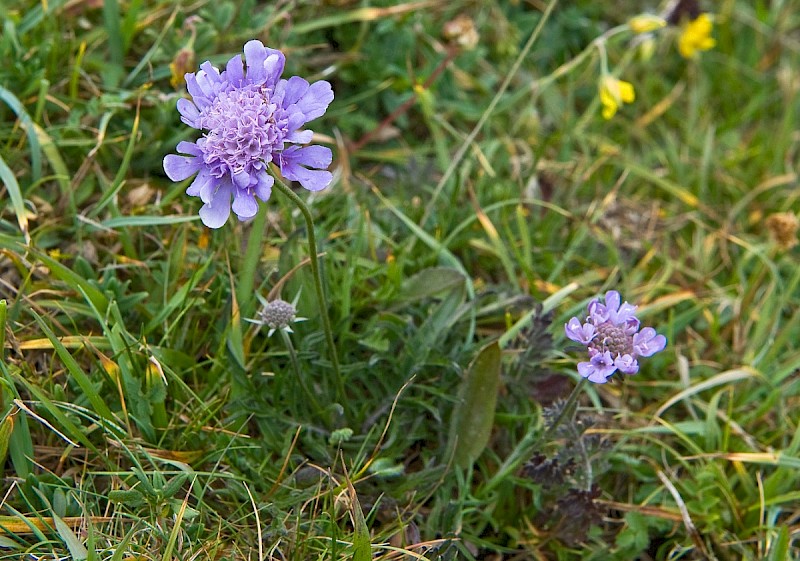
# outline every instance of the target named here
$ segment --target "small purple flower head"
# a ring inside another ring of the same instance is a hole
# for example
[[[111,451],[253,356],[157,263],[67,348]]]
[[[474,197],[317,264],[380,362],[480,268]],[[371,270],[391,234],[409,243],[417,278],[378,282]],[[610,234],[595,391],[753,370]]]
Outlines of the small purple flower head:
[[[257,199],[268,201],[274,180],[267,170],[269,163],[274,162],[286,179],[298,181],[305,188],[312,191],[324,189],[332,180],[332,174],[327,169],[332,160],[331,149],[320,146],[297,146],[311,142],[313,132],[302,128],[308,122],[322,116],[333,99],[331,85],[325,80],[311,84],[296,75],[286,80],[281,78],[286,57],[279,51],[265,47],[260,41],[252,40],[244,45],[245,67],[240,54],[231,58],[222,73],[206,60],[197,73],[186,73],[185,78],[192,100],[180,99],[177,106],[182,122],[204,133],[196,142],[180,142],[176,148],[181,155],[167,154],[163,163],[166,174],[172,181],[181,181],[197,174],[186,192],[191,196],[198,196],[205,203],[199,212],[203,223],[212,228],[218,228],[225,224],[232,209],[240,220],[250,219],[258,212]]]
[[[648,357],[664,349],[667,341],[663,335],[659,335],[651,326],[639,330],[640,322],[635,315],[636,307],[626,302],[621,303],[620,293],[613,291],[608,291],[603,302],[595,298],[588,306],[588,316],[583,323],[575,316],[564,326],[567,338],[587,346],[590,361],[578,363],[578,372],[584,377],[595,383],[604,383],[617,371],[627,374],[636,374],[639,368],[638,357]]]

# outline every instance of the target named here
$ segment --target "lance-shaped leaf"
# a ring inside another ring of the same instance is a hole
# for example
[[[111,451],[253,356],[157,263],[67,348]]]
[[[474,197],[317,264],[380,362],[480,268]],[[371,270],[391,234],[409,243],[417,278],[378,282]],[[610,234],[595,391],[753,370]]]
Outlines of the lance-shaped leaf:
[[[482,348],[469,367],[463,380],[459,393],[459,398],[452,413],[448,447],[456,465],[462,468],[467,468],[478,458],[488,443],[493,423],[500,380],[502,352],[499,345],[496,341]]]

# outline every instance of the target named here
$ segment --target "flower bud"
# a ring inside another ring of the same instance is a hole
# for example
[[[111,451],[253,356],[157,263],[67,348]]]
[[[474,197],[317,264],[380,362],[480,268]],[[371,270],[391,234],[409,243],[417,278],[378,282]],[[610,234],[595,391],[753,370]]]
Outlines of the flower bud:
[[[658,16],[650,14],[640,14],[630,19],[628,25],[633,32],[638,34],[651,32],[666,26],[667,24],[666,20]]]
[[[261,318],[266,325],[272,329],[281,329],[286,328],[295,320],[296,310],[292,304],[281,299],[277,299],[270,302],[261,310],[260,314]]]
[[[445,23],[442,30],[443,37],[449,42],[464,50],[473,50],[479,41],[479,36],[475,28],[474,21],[469,17],[464,15],[460,15],[455,18]]]
[[[195,66],[195,51],[190,47],[185,47],[180,49],[173,59],[169,66],[171,74],[170,82],[173,87],[178,88],[185,82],[184,75],[192,71]]]

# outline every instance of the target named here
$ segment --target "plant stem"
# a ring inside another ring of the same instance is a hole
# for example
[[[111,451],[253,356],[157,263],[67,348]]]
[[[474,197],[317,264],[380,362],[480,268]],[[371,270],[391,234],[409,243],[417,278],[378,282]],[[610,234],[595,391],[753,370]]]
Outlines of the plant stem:
[[[246,251],[242,268],[242,273],[237,281],[237,298],[240,311],[240,317],[253,317],[254,288],[256,272],[260,261],[267,218],[267,209],[262,209],[254,218],[250,226],[250,232],[247,243]]]
[[[561,423],[565,419],[573,412],[582,388],[586,379],[582,378],[574,388],[569,396],[555,421],[542,433],[537,434],[536,426],[531,428],[491,478],[484,486],[483,492],[488,493],[501,482],[506,480],[507,476],[517,469],[521,463],[527,459],[534,446],[540,442],[545,441]]]
[[[328,307],[325,295],[318,263],[317,247],[313,219],[307,206],[301,198],[296,194],[279,178],[275,176],[275,186],[297,206],[303,215],[306,223],[309,259],[320,309],[323,327],[329,349],[330,358],[334,369],[337,396],[340,401],[344,401],[344,386],[340,370],[337,351],[328,314]]]
[[[549,437],[561,423],[565,418],[569,418],[574,412],[578,397],[583,386],[587,378],[581,378],[581,379],[571,392],[555,420],[546,430],[542,435],[542,439]]]
[[[322,410],[317,400],[303,378],[296,352],[290,338],[288,333],[283,329],[278,329],[289,354],[293,369],[301,387],[306,396],[314,408],[317,414],[321,414]]]

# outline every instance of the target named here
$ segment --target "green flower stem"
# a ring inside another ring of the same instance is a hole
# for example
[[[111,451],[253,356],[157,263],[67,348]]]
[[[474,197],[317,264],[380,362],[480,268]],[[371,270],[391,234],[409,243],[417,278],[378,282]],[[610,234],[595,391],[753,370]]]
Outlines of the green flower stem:
[[[555,421],[549,426],[542,436],[543,439],[549,437],[561,423],[565,418],[571,418],[576,407],[578,397],[582,388],[586,381],[586,378],[581,378],[568,397]]]
[[[338,355],[328,314],[328,308],[318,263],[317,248],[313,219],[307,206],[301,198],[296,194],[280,179],[275,176],[275,186],[299,208],[304,217],[306,224],[308,242],[309,264],[311,268],[320,309],[323,327],[329,349],[330,358],[334,369],[338,400],[343,401],[345,395],[343,382],[339,366]]]
[[[316,398],[307,385],[302,374],[296,352],[292,343],[291,339],[285,329],[279,329],[280,334],[289,354],[293,369],[300,385],[308,400],[309,400],[317,414],[321,414],[322,410]]]
[[[538,432],[535,426],[531,428],[491,478],[484,486],[482,492],[488,493],[507,478],[510,474],[517,470],[520,465],[530,457],[530,453],[538,443],[547,439],[564,420],[573,414],[577,401],[586,379],[582,378],[568,397],[555,421],[543,432]]]
[[[254,287],[256,272],[260,262],[267,218],[267,213],[265,209],[256,214],[251,224],[249,236],[241,274],[237,281],[237,299],[241,317],[253,317]]]

